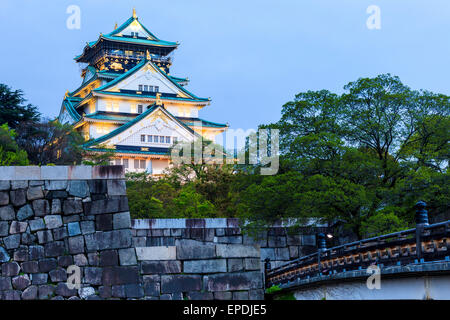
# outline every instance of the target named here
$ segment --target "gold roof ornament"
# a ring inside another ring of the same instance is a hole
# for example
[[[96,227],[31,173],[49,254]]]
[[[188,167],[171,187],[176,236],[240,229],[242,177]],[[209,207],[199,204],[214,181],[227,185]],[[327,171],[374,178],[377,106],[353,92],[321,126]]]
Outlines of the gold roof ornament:
[[[137,17],[135,8],[133,8],[133,18],[136,19]]]
[[[115,24],[114,30],[116,30],[118,27],[117,21]]]
[[[147,60],[151,60],[151,57],[149,52],[147,49],[146,54],[146,58]]]
[[[156,105],[160,106],[162,105],[161,94],[162,93],[156,93]]]
[[[67,90],[65,94],[64,98],[67,98],[69,95],[69,90]]]

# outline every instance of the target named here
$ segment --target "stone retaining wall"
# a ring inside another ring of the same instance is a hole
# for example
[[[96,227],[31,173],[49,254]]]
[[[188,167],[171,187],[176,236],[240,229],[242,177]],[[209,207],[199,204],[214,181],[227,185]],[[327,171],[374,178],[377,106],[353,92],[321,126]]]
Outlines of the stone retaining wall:
[[[299,228],[297,233],[288,232],[287,228],[281,225],[276,225],[264,232],[260,232],[257,236],[253,237],[243,233],[239,225],[239,220],[234,218],[216,218],[212,219],[133,219],[132,224],[133,246],[173,246],[181,240],[195,240],[210,244],[258,245],[261,249],[261,263],[267,258],[270,258],[272,268],[280,266],[288,261],[317,251],[315,235],[318,232],[324,232],[328,229],[324,226],[320,227],[305,227]],[[263,262],[260,269],[263,270]]]
[[[0,167],[0,299],[13,300],[56,299],[259,299],[263,299],[263,281],[260,266],[261,252],[257,244],[207,242],[180,238],[165,246],[154,245],[151,241],[139,242],[132,234],[141,230],[132,230],[122,166],[90,167],[75,167]],[[80,289],[72,289],[67,282],[75,276],[76,270],[80,271]]]

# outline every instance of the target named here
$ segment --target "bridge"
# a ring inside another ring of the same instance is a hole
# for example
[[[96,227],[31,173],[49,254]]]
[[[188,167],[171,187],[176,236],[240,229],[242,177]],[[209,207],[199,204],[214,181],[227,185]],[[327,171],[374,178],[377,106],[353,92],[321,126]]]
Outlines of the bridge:
[[[337,299],[341,300],[358,299],[450,299],[450,220],[429,225],[425,201],[419,201],[416,205],[416,228],[406,230],[349,243],[331,248],[326,248],[326,237],[323,233],[317,234],[317,252],[291,261],[281,266],[272,269],[268,259],[265,265],[265,285],[272,293],[267,297],[276,299],[282,295],[288,294],[298,300],[323,299]]]

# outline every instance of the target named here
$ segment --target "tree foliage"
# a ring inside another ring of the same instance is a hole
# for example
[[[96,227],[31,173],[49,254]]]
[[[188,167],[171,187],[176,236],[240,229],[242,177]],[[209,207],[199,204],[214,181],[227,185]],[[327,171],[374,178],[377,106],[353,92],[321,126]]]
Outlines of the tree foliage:
[[[34,122],[39,121],[40,117],[40,113],[38,112],[37,107],[30,104],[26,104],[26,100],[21,90],[13,90],[6,85],[0,83],[0,124],[6,123],[10,128],[15,129],[23,122]]]

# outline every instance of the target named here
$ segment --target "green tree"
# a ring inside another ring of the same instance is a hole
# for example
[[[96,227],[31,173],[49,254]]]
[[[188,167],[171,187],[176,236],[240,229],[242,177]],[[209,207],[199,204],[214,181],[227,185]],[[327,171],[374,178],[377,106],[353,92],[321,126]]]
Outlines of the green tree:
[[[27,154],[24,150],[20,150],[15,140],[16,134],[15,130],[9,128],[7,124],[0,125],[0,166],[29,165]]]
[[[61,165],[69,165],[80,164],[83,155],[83,151],[81,146],[84,140],[80,134],[74,130],[72,126],[68,124],[62,124],[55,120],[45,120],[41,122],[21,122],[18,126],[18,131],[17,142],[20,148],[24,150],[28,153],[31,163],[37,165],[46,165],[50,164]]]
[[[0,84],[0,123],[7,123],[10,128],[15,129],[18,127],[21,122],[35,122],[39,121],[40,117],[40,113],[38,112],[37,107],[30,104],[26,104],[26,100],[21,90],[13,90],[5,84]]]
[[[388,74],[370,78],[362,78],[345,86],[345,92],[340,96],[324,90],[297,94],[294,100],[283,105],[281,120],[276,123],[260,127],[280,129],[280,143],[282,170],[278,176],[262,178],[240,194],[241,212],[254,221],[260,219],[270,221],[282,217],[315,217],[330,221],[342,220],[359,238],[374,230],[367,228],[367,223],[378,222],[389,207],[389,215],[396,215],[398,224],[405,226],[413,220],[413,203],[426,195],[429,200],[434,197],[438,198],[432,205],[432,210],[437,213],[448,211],[450,196],[444,179],[448,170],[448,153],[450,97],[425,91],[415,91],[402,84],[399,78]],[[289,171],[296,171],[299,175],[285,176]],[[271,196],[275,205],[264,199]],[[289,186],[284,191],[280,183]],[[291,185],[292,179],[295,183],[295,187]]]

